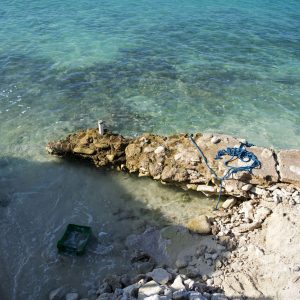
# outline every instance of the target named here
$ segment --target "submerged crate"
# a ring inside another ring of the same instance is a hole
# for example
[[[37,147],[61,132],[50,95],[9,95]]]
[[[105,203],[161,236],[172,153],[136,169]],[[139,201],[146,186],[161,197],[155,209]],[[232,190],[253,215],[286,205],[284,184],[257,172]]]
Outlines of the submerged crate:
[[[67,227],[65,232],[61,239],[57,242],[57,247],[59,251],[64,252],[73,253],[77,255],[83,255],[88,242],[92,234],[92,231],[90,227],[73,224],[69,224]]]

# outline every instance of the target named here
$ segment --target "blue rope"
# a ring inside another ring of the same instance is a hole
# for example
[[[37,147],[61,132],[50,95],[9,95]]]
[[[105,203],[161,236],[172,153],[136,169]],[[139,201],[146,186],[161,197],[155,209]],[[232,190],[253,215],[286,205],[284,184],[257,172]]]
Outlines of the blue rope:
[[[254,144],[245,143],[241,143],[239,147],[236,147],[219,150],[215,158],[217,160],[221,159],[225,155],[231,156],[231,158],[225,161],[224,165],[228,168],[226,172],[222,177],[218,177],[214,170],[210,167],[206,158],[202,151],[193,138],[193,135],[188,135],[192,143],[196,148],[200,154],[204,162],[212,175],[220,181],[220,189],[217,203],[215,208],[217,211],[221,197],[222,193],[223,181],[228,179],[232,175],[239,172],[247,172],[251,175],[254,168],[261,168],[261,163],[254,154],[246,149],[246,147],[250,147]],[[230,166],[229,163],[235,159],[239,159],[243,162],[249,162],[253,161],[251,165],[237,167],[235,166]]]

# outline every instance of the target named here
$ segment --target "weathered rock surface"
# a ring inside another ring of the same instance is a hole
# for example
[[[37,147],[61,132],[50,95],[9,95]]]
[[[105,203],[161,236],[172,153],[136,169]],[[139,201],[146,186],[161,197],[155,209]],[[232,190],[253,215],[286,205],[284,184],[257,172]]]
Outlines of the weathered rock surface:
[[[209,170],[198,153],[195,147],[191,142],[187,134],[180,134],[167,137],[146,133],[136,138],[126,138],[120,135],[108,133],[100,135],[96,129],[88,129],[84,131],[79,131],[66,137],[66,139],[49,143],[46,148],[50,154],[61,156],[87,159],[93,162],[97,167],[110,166],[115,167],[119,170],[124,170],[137,173],[141,176],[148,176],[163,182],[176,184],[182,187],[199,191],[208,196],[218,194],[220,183],[217,179],[213,178]],[[281,151],[278,153],[279,171],[276,169],[278,164],[273,150],[259,147],[251,147],[250,149],[261,162],[261,169],[253,169],[253,175],[245,172],[238,173],[224,182],[223,195],[231,195],[239,197],[250,198],[250,193],[255,193],[256,185],[260,185],[261,189],[280,181],[300,186],[300,150]],[[207,134],[195,134],[194,139],[204,154],[210,166],[221,177],[226,170],[223,159],[214,160],[218,150],[239,145],[239,140],[230,136],[222,135],[214,136]],[[236,159],[230,165],[243,166],[248,164]]]
[[[299,186],[300,186],[300,150],[283,150],[278,153],[279,169],[280,176],[282,182],[293,183]]]

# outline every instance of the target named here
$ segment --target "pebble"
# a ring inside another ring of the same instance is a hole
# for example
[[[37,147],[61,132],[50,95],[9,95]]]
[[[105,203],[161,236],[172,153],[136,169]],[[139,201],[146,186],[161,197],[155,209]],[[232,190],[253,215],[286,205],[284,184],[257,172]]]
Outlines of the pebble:
[[[180,290],[185,289],[185,287],[182,281],[182,279],[180,275],[178,275],[175,279],[172,285],[171,286],[172,289],[175,290]]]
[[[157,154],[159,154],[165,151],[165,148],[163,146],[159,146],[155,149],[154,153]]]
[[[237,203],[237,199],[232,197],[230,198],[229,198],[222,204],[222,208],[227,209],[231,208],[232,207]]]
[[[215,281],[211,278],[210,280],[209,278],[206,282],[206,283],[208,286],[212,286],[214,282]]]
[[[211,139],[211,143],[216,144],[220,142],[221,140],[222,139],[216,136],[213,136]]]
[[[290,199],[289,202],[290,205],[292,206],[296,204],[295,200],[294,199]]]
[[[159,268],[155,269],[151,272],[147,273],[146,275],[150,277],[156,282],[160,284],[165,284],[172,279],[172,275],[162,268]]]
[[[252,189],[253,187],[253,185],[251,184],[246,184],[244,185],[243,185],[241,189],[244,191],[248,191]]]
[[[148,282],[147,283],[139,288],[138,295],[138,299],[144,299],[145,297],[153,295],[158,294],[162,291],[162,287],[157,283],[153,280]]]
[[[208,217],[204,215],[200,215],[200,216],[190,219],[186,225],[187,228],[193,232],[201,234],[207,234],[211,233],[211,226],[208,220]]]
[[[278,203],[282,202],[282,197],[280,195],[276,194],[274,195],[273,196],[273,202],[274,200],[275,204],[280,204]]]

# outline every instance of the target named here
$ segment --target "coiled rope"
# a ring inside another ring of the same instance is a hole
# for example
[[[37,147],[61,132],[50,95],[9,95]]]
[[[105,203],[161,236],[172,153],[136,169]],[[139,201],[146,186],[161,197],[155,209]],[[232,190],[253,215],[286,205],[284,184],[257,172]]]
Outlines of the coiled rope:
[[[196,148],[203,160],[203,161],[210,172],[212,177],[218,179],[220,182],[220,189],[217,203],[215,208],[217,211],[221,197],[222,193],[223,181],[228,179],[232,175],[239,172],[247,172],[251,175],[254,168],[261,168],[261,163],[254,154],[246,149],[246,147],[250,147],[254,144],[244,143],[240,143],[240,146],[231,148],[229,147],[218,151],[215,158],[217,160],[222,159],[224,155],[228,155],[232,157],[224,162],[224,164],[227,170],[223,176],[219,177],[213,169],[209,165],[207,159],[198,145],[194,139],[192,134],[188,136],[192,143]],[[229,163],[236,159],[238,159],[245,163],[252,162],[252,164],[238,167],[234,166],[230,166]]]

